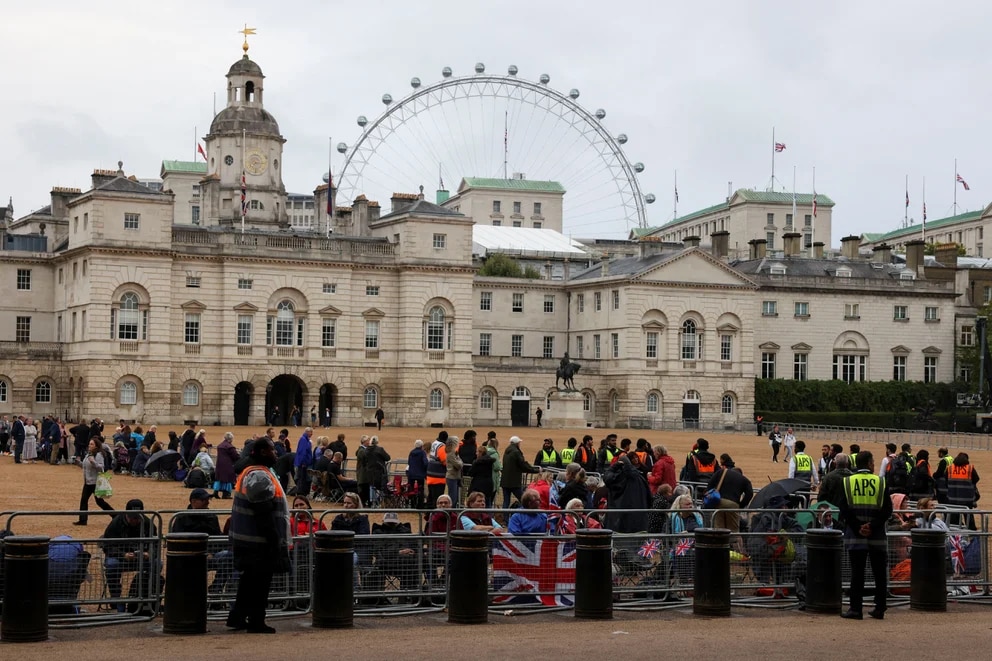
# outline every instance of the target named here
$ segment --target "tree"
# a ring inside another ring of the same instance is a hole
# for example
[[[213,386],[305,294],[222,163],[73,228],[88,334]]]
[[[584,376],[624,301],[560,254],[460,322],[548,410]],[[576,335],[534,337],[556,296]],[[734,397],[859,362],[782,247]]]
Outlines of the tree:
[[[539,279],[541,277],[539,271],[530,265],[523,269],[516,261],[501,253],[495,253],[487,256],[483,264],[478,273],[481,276],[515,278]]]

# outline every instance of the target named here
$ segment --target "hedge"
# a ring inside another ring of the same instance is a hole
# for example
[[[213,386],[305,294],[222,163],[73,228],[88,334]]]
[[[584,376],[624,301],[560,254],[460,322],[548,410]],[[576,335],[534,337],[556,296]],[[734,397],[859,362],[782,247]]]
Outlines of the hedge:
[[[882,413],[890,417],[907,415],[892,412],[907,411],[926,406],[929,401],[933,401],[937,411],[952,411],[956,405],[957,392],[969,392],[965,385],[956,383],[937,383],[882,381],[846,383],[840,380],[818,380],[801,381],[781,379],[755,379],[755,411],[831,412],[862,412]]]
[[[848,411],[836,412],[786,411],[773,411],[771,412],[760,412],[765,422],[777,422],[789,424],[816,425],[850,427],[864,427],[894,429],[921,429],[924,427],[917,423],[917,413],[913,411],[889,412],[862,412]],[[933,415],[940,431],[951,431],[956,419],[956,432],[973,432],[980,431],[974,427],[976,409],[962,409],[949,411],[939,411]]]

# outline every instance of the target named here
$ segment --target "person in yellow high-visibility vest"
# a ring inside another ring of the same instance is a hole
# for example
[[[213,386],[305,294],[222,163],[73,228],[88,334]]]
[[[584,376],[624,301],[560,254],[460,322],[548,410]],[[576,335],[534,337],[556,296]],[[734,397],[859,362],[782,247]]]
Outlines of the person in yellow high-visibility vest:
[[[809,483],[812,488],[819,484],[819,477],[812,457],[805,453],[805,441],[797,440],[794,445],[795,451],[789,461],[789,466],[788,477],[798,479]]]
[[[862,610],[865,585],[865,562],[870,561],[875,582],[874,609],[867,614],[875,619],[883,620],[886,609],[887,583],[888,578],[886,524],[893,511],[891,500],[887,494],[885,478],[874,474],[875,466],[871,451],[858,451],[856,461],[857,472],[844,478],[844,497],[839,505],[841,516],[845,524],[844,538],[851,565],[851,581],[849,609],[841,615],[847,619],[864,619]]]

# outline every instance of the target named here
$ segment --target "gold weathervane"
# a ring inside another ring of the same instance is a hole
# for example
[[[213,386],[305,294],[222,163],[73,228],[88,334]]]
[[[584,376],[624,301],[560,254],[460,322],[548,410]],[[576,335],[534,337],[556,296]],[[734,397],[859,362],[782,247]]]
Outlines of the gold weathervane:
[[[245,23],[244,29],[237,32],[244,35],[244,42],[242,46],[243,50],[246,56],[249,49],[249,46],[247,38],[250,35],[256,35],[256,28],[249,28]]]

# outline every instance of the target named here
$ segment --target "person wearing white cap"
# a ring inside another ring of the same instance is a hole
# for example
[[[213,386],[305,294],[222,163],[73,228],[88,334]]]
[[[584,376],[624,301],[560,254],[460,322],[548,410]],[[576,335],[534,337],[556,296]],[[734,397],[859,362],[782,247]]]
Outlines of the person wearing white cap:
[[[516,497],[519,502],[523,492],[522,486],[524,473],[536,473],[540,470],[527,462],[520,447],[522,440],[519,436],[510,436],[508,447],[503,454],[503,468],[501,482],[503,497],[503,508],[509,508],[511,500],[511,495]]]

